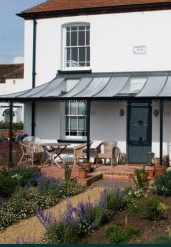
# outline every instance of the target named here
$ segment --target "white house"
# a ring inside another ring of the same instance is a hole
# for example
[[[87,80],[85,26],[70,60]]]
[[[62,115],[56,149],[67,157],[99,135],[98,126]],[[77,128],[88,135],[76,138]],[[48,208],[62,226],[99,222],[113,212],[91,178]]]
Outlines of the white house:
[[[80,0],[51,0],[17,14],[25,19],[25,70],[24,77],[26,89],[31,88],[24,92],[8,96],[5,100],[25,102],[25,133],[39,136],[40,138],[67,141],[105,140],[110,141],[116,140],[121,151],[125,153],[129,163],[141,163],[146,162],[147,152],[154,152],[157,157],[171,153],[171,36],[170,32],[171,24],[171,0]]]
[[[23,84],[24,80],[24,64],[0,64],[0,94],[3,95],[14,93],[19,92],[17,91],[22,91],[24,86]],[[23,104],[19,103],[15,103],[13,107],[13,122],[16,123],[23,122],[24,120],[24,108]],[[9,104],[4,102],[0,104],[0,121],[5,122],[9,122]]]

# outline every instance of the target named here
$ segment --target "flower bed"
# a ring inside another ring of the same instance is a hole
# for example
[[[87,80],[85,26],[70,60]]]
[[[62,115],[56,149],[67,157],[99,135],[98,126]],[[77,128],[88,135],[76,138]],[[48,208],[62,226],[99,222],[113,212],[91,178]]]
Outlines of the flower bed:
[[[79,193],[82,192],[82,187],[78,186],[75,182],[69,180],[61,181],[51,178],[46,178],[35,170],[32,171],[25,168],[16,168],[18,169],[13,169],[8,172],[3,172],[0,176],[0,228],[1,230],[17,221],[21,219],[27,218],[35,214],[36,208],[42,209],[51,207],[57,204],[61,199],[70,197]],[[4,198],[9,198],[5,200]]]

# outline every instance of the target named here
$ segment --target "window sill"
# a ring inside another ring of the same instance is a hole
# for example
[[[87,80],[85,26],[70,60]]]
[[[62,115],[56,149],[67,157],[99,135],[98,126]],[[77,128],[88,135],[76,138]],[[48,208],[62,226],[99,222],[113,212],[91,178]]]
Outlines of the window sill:
[[[91,74],[92,72],[91,68],[90,70],[85,70],[79,69],[81,70],[76,69],[78,70],[58,70],[58,74],[60,75],[65,74]]]
[[[77,139],[78,140],[74,139],[66,139],[68,140],[64,139],[59,139],[56,141],[60,142],[71,143],[85,143],[86,141],[87,140],[83,140]]]

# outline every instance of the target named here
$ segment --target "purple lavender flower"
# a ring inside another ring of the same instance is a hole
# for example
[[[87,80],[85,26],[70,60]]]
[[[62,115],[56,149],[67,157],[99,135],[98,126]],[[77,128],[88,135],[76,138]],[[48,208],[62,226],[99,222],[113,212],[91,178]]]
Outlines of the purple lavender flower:
[[[48,228],[56,222],[55,218],[53,217],[51,212],[47,211],[46,215],[44,211],[45,210],[40,210],[35,206],[34,206],[36,211],[36,215],[39,220],[43,225],[45,228]]]
[[[72,206],[71,201],[69,200],[67,200],[67,208],[65,212],[62,217],[62,219],[65,224],[65,225],[69,225],[70,224],[74,226],[76,223],[76,217],[74,215],[75,211],[76,213],[76,208]]]

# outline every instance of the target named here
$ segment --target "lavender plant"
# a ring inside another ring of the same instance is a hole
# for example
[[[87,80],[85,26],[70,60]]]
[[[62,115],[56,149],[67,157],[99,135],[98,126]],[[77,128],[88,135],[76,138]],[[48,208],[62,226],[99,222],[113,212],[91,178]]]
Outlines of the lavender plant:
[[[109,190],[106,189],[101,192],[100,198],[98,202],[94,204],[90,203],[90,199],[85,203],[81,202],[74,208],[68,199],[67,207],[66,211],[61,216],[59,221],[55,221],[51,215],[49,214],[44,215],[44,213],[39,213],[38,217],[41,223],[46,227],[47,231],[45,235],[44,242],[47,244],[52,244],[56,243],[61,244],[73,244],[80,243],[82,237],[83,237],[95,230],[96,228],[110,220],[111,215],[117,210],[121,210],[119,209],[125,207],[121,205],[121,200],[119,205],[115,205],[114,210],[112,210],[112,205],[117,204],[117,199],[123,198],[123,196],[119,189]]]

